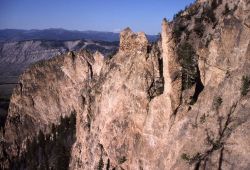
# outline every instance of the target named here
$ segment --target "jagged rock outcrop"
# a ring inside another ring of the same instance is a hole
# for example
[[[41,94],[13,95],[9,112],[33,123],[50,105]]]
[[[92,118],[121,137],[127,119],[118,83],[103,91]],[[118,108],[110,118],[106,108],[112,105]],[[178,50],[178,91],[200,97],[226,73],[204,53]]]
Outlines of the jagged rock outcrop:
[[[198,30],[193,31],[195,25],[189,25],[189,21],[185,21],[190,32],[190,38],[182,36],[178,43],[174,33],[171,37],[171,29],[174,29],[175,23],[168,24],[163,20],[162,39],[158,48],[162,50],[161,55],[157,57],[145,53],[144,39],[138,40],[140,36],[134,34],[128,29],[121,33],[121,38],[126,37],[125,44],[121,44],[120,52],[109,62],[113,65],[118,64],[117,68],[107,71],[102,69],[107,81],[102,82],[100,95],[93,93],[95,97],[91,104],[91,109],[83,113],[83,115],[91,115],[90,126],[81,132],[74,148],[71,165],[72,169],[116,168],[121,169],[198,169],[202,168],[215,169],[248,169],[250,165],[248,153],[249,147],[249,135],[247,131],[249,123],[249,95],[245,96],[241,95],[242,83],[241,78],[248,75],[249,59],[249,28],[245,24],[247,16],[235,19],[233,14],[224,17],[222,14],[225,7],[226,0],[218,4],[217,10],[213,9],[216,15],[222,16],[217,22],[214,29],[209,26],[204,31],[204,37],[209,34],[211,39],[207,46],[198,45],[204,43],[202,38],[197,37]],[[140,70],[149,72],[153,80],[154,70],[148,68],[148,63],[152,59],[156,66],[161,65],[162,77],[164,84],[164,90],[151,98],[147,98],[147,87]],[[248,8],[246,1],[238,1],[238,8],[234,14],[246,12],[244,16],[249,15]],[[203,1],[196,7],[189,8],[204,11]],[[128,61],[136,66],[136,70],[127,65]],[[224,23],[231,23],[229,26],[223,27]],[[181,55],[183,51],[191,55]],[[214,2],[206,1],[209,6]],[[194,57],[188,60],[182,57],[187,57]],[[118,63],[123,58],[123,64]],[[213,63],[203,62],[209,60]],[[136,44],[141,41],[141,45]],[[132,51],[137,48],[137,52]],[[221,62],[222,67],[218,66]],[[122,50],[126,51],[125,55]]]
[[[156,82],[163,83],[162,77],[160,77],[159,68],[160,53],[150,54],[149,44],[144,33],[135,34],[129,29],[125,29],[121,34],[120,48],[118,53],[103,67],[99,80],[95,82],[89,88],[85,94],[85,98],[87,98],[85,109],[80,115],[80,121],[77,125],[78,132],[77,133],[78,138],[73,150],[72,155],[73,159],[70,166],[73,169],[95,169],[103,163],[111,168],[120,165],[126,168],[138,163],[136,159],[139,155],[134,152],[134,139],[129,136],[140,136],[145,122],[145,117],[149,111],[149,103],[152,97],[149,92],[154,86]],[[153,49],[157,50],[157,43]],[[164,91],[162,85],[160,91]]]
[[[82,51],[78,53],[68,52],[70,53],[46,61],[42,61],[34,65],[30,69],[26,70],[19,80],[19,84],[15,89],[12,95],[9,109],[4,131],[4,139],[7,144],[5,149],[11,159],[20,156],[21,152],[26,148],[26,139],[31,139],[38,134],[38,132],[42,130],[45,134],[51,132],[52,124],[59,124],[61,117],[68,117],[80,107],[83,101],[81,94],[82,87],[86,86],[94,74],[99,74],[100,70],[95,64],[95,60],[99,65],[103,60],[104,57],[99,53],[95,53],[94,57],[89,53],[85,51]]]
[[[41,129],[46,132],[48,125],[58,120],[60,113],[66,115],[72,108],[76,113],[76,140],[71,153],[70,169],[231,169],[250,169],[250,133],[249,128],[250,92],[250,57],[249,4],[247,0],[228,1],[224,0],[199,1],[177,15],[174,21],[169,23],[163,19],[161,40],[153,44],[149,43],[144,33],[134,33],[128,28],[121,32],[119,51],[110,59],[104,59],[98,52],[93,56],[86,53],[81,53],[57,58],[43,66],[35,66],[34,73],[27,71],[20,79],[22,84],[13,95],[6,126],[5,138],[10,142],[19,138],[19,147],[25,138]],[[59,100],[54,100],[49,90],[52,83],[56,90],[61,89],[57,96]],[[45,100],[38,100],[41,105],[35,105],[27,99],[35,99],[31,96],[44,96]],[[36,91],[28,88],[35,80],[39,80],[41,84]],[[21,132],[21,138],[14,134],[25,127],[36,126],[37,128]],[[20,114],[18,119],[28,123],[14,125],[11,120]],[[46,70],[47,74],[42,79],[36,71]],[[62,106],[58,101],[64,101]],[[36,115],[37,119],[31,119]],[[57,79],[52,79],[54,75]]]
[[[88,40],[61,41],[53,40],[26,40],[28,41],[8,42],[0,42],[0,127],[2,126],[6,116],[7,108],[9,103],[10,97],[14,88],[18,82],[18,78],[23,72],[26,69],[33,64],[41,60],[47,60],[59,55],[65,54],[69,51],[79,52],[82,48],[94,53],[97,50],[106,56],[110,56],[117,51],[119,43],[117,42],[108,42]]]

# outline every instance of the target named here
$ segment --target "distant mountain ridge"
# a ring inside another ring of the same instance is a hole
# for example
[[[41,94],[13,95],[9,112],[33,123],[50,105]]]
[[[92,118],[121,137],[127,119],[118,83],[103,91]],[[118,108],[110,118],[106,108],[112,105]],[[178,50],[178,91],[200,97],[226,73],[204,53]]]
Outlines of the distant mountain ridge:
[[[29,30],[15,29],[6,29],[0,30],[0,42],[25,41],[23,40],[64,40],[62,41],[69,40],[78,40],[82,39],[98,41],[108,41],[110,42],[115,41],[119,41],[119,33],[110,32],[94,31],[87,31],[67,30],[59,28],[51,28],[49,29],[40,30],[36,29]],[[154,41],[156,40],[158,36],[156,35],[147,35],[147,36],[150,41]]]

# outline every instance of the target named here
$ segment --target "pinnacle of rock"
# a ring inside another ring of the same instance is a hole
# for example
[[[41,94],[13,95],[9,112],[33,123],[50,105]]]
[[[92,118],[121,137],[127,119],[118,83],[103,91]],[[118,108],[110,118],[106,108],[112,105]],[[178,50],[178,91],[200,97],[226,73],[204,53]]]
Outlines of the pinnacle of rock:
[[[120,46],[119,51],[128,52],[133,52],[138,51],[145,52],[147,50],[148,42],[146,35],[142,32],[138,33],[133,33],[133,31],[129,28],[125,28],[120,34]]]
[[[167,23],[168,22],[166,18],[163,18],[162,24],[163,23]]]
[[[165,17],[162,21],[162,26],[161,24],[162,28],[162,36],[165,36],[166,38],[166,34],[170,32],[171,30],[169,28],[169,24],[166,18]]]
[[[125,28],[122,32],[123,33],[133,33],[133,32],[130,27]]]
[[[93,73],[97,75],[98,77],[100,74],[101,70],[104,63],[104,56],[99,52],[95,52],[93,56],[94,60],[95,60],[93,66],[92,64],[93,72]]]

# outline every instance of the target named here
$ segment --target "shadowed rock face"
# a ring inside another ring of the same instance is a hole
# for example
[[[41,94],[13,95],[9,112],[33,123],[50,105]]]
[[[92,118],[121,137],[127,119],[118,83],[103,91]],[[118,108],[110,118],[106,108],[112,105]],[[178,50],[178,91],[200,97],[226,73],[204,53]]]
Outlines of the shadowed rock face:
[[[134,33],[128,28],[121,33],[119,51],[110,60],[103,60],[101,55],[97,53],[93,56],[85,52],[65,55],[41,64],[36,65],[25,72],[20,79],[20,86],[16,88],[12,97],[5,130],[5,139],[10,145],[8,152],[13,155],[18,155],[18,147],[25,146],[24,142],[27,137],[35,136],[39,129],[49,133],[51,123],[58,123],[59,115],[68,116],[73,109],[76,113],[76,140],[71,153],[70,169],[198,169],[250,169],[250,133],[249,129],[250,107],[249,97],[250,75],[250,49],[249,40],[250,31],[248,26],[249,20],[249,4],[246,0],[230,1],[223,0],[218,2],[210,1],[201,1],[191,6],[174,21],[170,23],[163,21],[161,39],[156,43],[150,44],[143,33]],[[197,19],[206,26],[202,31],[196,29]],[[213,10],[214,17],[205,15],[209,9]],[[225,13],[226,2],[230,6],[229,11]],[[20,152],[26,148],[21,147]],[[12,141],[17,141],[14,145]]]

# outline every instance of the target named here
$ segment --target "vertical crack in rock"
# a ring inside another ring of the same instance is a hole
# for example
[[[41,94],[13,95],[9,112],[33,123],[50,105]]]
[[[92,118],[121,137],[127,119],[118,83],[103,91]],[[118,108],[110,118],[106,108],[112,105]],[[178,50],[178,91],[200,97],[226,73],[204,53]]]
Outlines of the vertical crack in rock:
[[[110,159],[108,158],[106,166],[106,170],[110,170]]]
[[[89,80],[92,80],[93,76],[93,74],[92,65],[88,62],[87,61],[88,66],[88,70]]]
[[[158,57],[159,68],[160,74],[160,78],[161,76],[164,80],[163,73],[163,59],[160,57]]]
[[[22,96],[23,90],[23,85],[20,81],[19,85],[20,87],[20,92]]]
[[[219,161],[218,170],[222,170],[223,158],[224,147],[223,145],[220,151]]]
[[[147,52],[149,53],[148,55],[150,58],[152,62],[149,64],[153,65],[153,75],[150,75],[150,84],[148,90],[149,99],[150,101],[155,97],[160,95],[163,94],[164,90],[164,85],[163,68],[163,60],[160,55],[162,55],[161,54],[158,43],[155,43],[149,47],[150,51]]]
[[[73,63],[75,63],[76,59],[76,56],[74,52],[70,52],[70,55],[72,58]]]
[[[198,99],[200,93],[203,91],[204,87],[203,83],[202,83],[200,75],[200,71],[197,65],[197,74],[195,87],[195,91],[193,97],[192,95],[192,99],[190,103],[191,105],[195,104]]]

